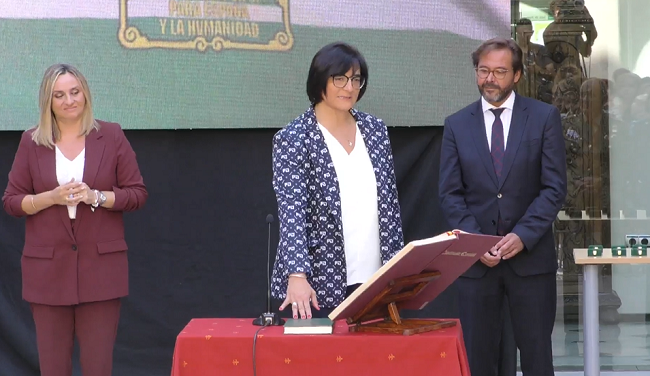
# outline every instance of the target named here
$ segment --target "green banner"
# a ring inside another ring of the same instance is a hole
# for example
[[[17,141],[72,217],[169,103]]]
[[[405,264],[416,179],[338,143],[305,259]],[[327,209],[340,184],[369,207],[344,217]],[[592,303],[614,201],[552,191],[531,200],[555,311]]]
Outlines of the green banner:
[[[20,0],[0,8],[1,55],[0,130],[24,130],[34,125],[38,117],[38,92],[43,72],[53,63],[69,63],[79,68],[88,79],[94,101],[96,118],[120,123],[127,129],[265,128],[281,128],[309,107],[305,91],[307,73],[313,55],[324,45],[334,41],[344,41],[355,45],[366,57],[369,67],[368,87],[365,96],[356,107],[382,117],[389,126],[441,125],[445,116],[478,98],[469,54],[485,38],[509,35],[509,0],[466,0],[450,2],[445,0],[400,1],[392,0],[256,0],[212,1],[110,0]]]

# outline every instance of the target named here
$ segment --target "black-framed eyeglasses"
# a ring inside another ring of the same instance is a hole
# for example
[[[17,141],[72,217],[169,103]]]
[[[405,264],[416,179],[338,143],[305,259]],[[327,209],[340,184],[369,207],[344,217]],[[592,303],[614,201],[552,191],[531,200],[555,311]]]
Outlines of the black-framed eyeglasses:
[[[476,68],[476,73],[479,78],[484,79],[488,78],[491,72],[493,74],[496,79],[504,79],[509,71],[511,70],[499,68],[492,70],[491,70],[487,68]]]
[[[344,75],[333,75],[332,79],[334,86],[340,88],[344,88],[347,84],[350,79],[352,84],[352,88],[356,90],[361,89],[365,84],[365,79],[359,75],[355,75],[351,77]]]

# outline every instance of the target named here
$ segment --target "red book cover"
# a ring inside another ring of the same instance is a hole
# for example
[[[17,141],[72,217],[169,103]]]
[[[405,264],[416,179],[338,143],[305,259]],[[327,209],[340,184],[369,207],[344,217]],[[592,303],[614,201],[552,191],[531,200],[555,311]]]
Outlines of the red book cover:
[[[466,271],[498,242],[502,237],[486,235],[465,233],[458,231],[450,231],[431,238],[409,242],[394,258],[384,265],[365,283],[340,304],[328,317],[333,320],[346,319],[353,316],[362,309],[389,284],[391,280],[431,271],[438,271],[442,274],[412,299],[398,304],[400,309],[421,309],[433,300],[455,280]]]

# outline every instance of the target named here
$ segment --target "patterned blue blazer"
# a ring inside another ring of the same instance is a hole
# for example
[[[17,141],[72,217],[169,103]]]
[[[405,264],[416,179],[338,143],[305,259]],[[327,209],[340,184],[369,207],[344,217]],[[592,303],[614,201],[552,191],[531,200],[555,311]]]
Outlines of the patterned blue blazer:
[[[321,307],[334,308],[344,300],[347,286],[340,197],[338,181],[333,163],[323,135],[318,126],[312,106],[308,110],[275,135],[273,143],[273,185],[277,198],[280,227],[280,236],[272,279],[272,297],[282,300],[286,298],[288,275],[292,273],[306,273],[311,286],[315,290]],[[377,185],[381,261],[385,263],[403,248],[403,235],[391,146],[386,126],[383,121],[371,115],[352,109],[351,113],[356,119],[374,169]]]

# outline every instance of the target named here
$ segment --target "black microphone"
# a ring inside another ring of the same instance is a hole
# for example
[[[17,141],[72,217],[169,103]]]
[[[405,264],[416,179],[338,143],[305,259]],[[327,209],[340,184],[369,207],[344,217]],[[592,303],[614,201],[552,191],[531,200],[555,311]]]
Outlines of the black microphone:
[[[273,214],[267,214],[266,221],[268,225],[268,233],[267,256],[267,311],[263,313],[257,318],[253,320],[253,325],[260,326],[280,326],[284,324],[284,320],[280,318],[278,314],[271,311],[271,285],[270,287],[271,279],[270,263],[271,251],[271,225],[274,220]]]

